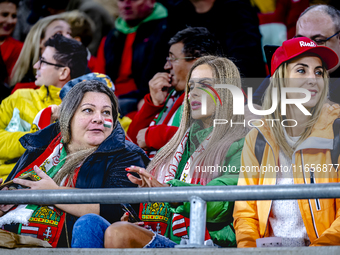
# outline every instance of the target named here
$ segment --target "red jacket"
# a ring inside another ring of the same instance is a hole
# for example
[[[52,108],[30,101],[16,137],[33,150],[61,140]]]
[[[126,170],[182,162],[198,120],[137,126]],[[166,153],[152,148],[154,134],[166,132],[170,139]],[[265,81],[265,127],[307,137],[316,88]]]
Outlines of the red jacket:
[[[177,131],[178,127],[170,126],[167,125],[171,118],[175,113],[178,108],[180,107],[183,102],[185,93],[183,93],[176,101],[166,117],[163,122],[153,126],[149,126],[150,124],[155,118],[158,113],[160,113],[165,106],[163,104],[159,106],[155,106],[152,101],[150,94],[147,94],[144,98],[145,101],[143,106],[140,111],[138,111],[130,125],[127,133],[133,142],[137,144],[136,136],[140,130],[148,127],[147,131],[145,135],[145,139],[146,143],[149,148],[153,148],[157,150],[164,146],[172,137]]]
[[[11,37],[9,37],[0,45],[0,49],[2,57],[6,66],[7,70],[8,77],[10,77],[13,68],[20,54],[23,44],[22,42],[18,41]]]

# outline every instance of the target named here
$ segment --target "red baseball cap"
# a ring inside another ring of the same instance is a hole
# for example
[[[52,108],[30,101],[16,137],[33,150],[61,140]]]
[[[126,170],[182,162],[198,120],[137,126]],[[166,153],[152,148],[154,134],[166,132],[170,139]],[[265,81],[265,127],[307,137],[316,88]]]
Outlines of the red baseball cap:
[[[323,46],[319,46],[312,40],[306,37],[299,37],[288,40],[284,41],[280,47],[274,52],[271,62],[271,77],[276,70],[281,64],[302,54],[308,52],[314,53],[320,56],[320,57],[326,65],[327,70],[331,69],[337,65],[339,61],[337,54],[331,49],[327,47]]]

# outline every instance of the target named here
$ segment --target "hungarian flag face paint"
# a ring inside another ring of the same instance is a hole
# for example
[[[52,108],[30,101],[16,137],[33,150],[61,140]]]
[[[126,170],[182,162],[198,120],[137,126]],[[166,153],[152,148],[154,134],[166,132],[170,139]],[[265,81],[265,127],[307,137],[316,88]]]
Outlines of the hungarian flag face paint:
[[[109,128],[113,127],[112,126],[112,120],[110,119],[104,119],[104,127]]]

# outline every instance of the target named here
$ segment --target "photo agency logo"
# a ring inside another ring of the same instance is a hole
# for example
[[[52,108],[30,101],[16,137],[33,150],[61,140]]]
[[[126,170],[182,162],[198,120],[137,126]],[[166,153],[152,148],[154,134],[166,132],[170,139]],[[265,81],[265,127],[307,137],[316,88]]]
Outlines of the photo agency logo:
[[[264,126],[264,121],[260,118],[263,116],[270,115],[276,110],[278,105],[277,94],[278,93],[277,88],[272,88],[272,105],[270,109],[265,110],[255,109],[253,102],[253,91],[252,87],[248,87],[247,92],[248,102],[246,106],[252,114],[259,116],[259,119],[252,119],[247,121],[241,122],[233,122],[232,120],[220,119],[214,119],[214,127],[217,125],[224,125],[229,123],[231,126],[236,125],[242,125],[255,126],[252,122],[260,122],[261,124],[256,126],[257,127]],[[281,115],[286,116],[287,110],[287,105],[295,105],[305,115],[311,115],[311,113],[302,105],[308,102],[311,98],[311,93],[308,89],[300,88],[283,87],[281,90]],[[233,99],[233,115],[244,115],[245,111],[245,107],[244,103],[245,101],[243,91],[239,88],[234,85],[226,84],[216,84],[214,88],[210,87],[209,88],[217,97],[221,105],[223,104],[220,97],[215,89],[228,89],[232,93]],[[206,116],[207,112],[207,96],[209,95],[213,100],[216,106],[216,101],[212,93],[210,93],[207,89],[199,88],[207,93],[202,93],[202,101],[201,114]],[[293,119],[285,119],[280,122],[283,127],[294,127],[297,125],[297,121]],[[287,98],[287,93],[295,93],[304,94],[306,97],[291,99]],[[275,121],[281,121],[278,119],[265,119],[265,121],[272,122],[272,127]]]

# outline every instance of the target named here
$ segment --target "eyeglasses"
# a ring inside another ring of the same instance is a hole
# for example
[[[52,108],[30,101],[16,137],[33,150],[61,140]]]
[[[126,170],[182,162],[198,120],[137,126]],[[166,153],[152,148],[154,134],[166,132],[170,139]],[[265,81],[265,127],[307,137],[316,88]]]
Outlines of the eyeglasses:
[[[65,67],[65,66],[58,64],[51,63],[46,61],[41,58],[43,57],[39,57],[39,68],[41,68],[41,64],[44,63],[45,64],[54,66],[59,67]]]
[[[340,31],[337,31],[336,33],[329,37],[325,39],[312,39],[316,44],[320,46],[325,45],[327,41],[328,41],[332,38],[340,33]],[[299,36],[295,36],[294,38],[301,37]]]
[[[196,59],[196,57],[183,57],[179,58],[171,57],[166,57],[166,61],[169,62],[171,63],[169,64],[171,64],[176,61],[182,59]]]

